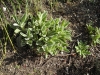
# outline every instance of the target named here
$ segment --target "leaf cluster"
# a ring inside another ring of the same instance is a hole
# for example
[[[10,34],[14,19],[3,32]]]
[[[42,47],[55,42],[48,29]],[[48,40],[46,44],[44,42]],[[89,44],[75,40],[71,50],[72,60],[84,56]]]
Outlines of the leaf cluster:
[[[85,45],[87,44],[82,42],[83,41],[78,41],[78,45],[76,46],[75,47],[77,53],[80,53],[78,54],[84,58],[87,57],[85,56],[91,53],[88,51],[89,47],[89,45]]]
[[[89,32],[90,36],[92,40],[92,43],[93,45],[100,44],[100,28],[96,27],[93,27],[91,24],[91,22],[88,26],[87,24],[87,28]]]
[[[41,13],[40,11],[37,15],[37,17],[33,17],[32,15],[28,14],[27,13],[22,16],[23,17],[19,19],[21,20],[15,18],[15,20],[17,23],[11,27],[14,29],[15,37],[17,36],[17,41],[19,46],[21,47],[26,45],[26,44],[30,46],[32,48],[37,48],[37,51],[40,53],[45,53],[46,55],[50,54],[53,55],[58,54],[56,53],[60,50],[68,51],[67,48],[68,45],[67,40],[71,40],[71,31],[67,30],[66,28],[69,24],[69,22],[64,20],[62,21],[61,22],[61,18],[57,18],[55,19],[51,18],[50,20],[47,20],[47,12]],[[33,44],[35,41],[35,45]]]

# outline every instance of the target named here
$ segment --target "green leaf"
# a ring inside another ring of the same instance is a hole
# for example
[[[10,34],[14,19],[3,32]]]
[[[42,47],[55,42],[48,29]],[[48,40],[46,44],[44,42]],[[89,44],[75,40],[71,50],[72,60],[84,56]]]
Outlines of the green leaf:
[[[34,41],[30,40],[27,40],[26,43],[27,44],[31,46],[32,46],[32,42]]]
[[[46,21],[47,16],[47,12],[45,11],[44,11],[42,19],[42,21]]]
[[[15,22],[19,25],[20,23],[20,21],[18,17],[14,15],[12,16]]]
[[[28,28],[27,33],[28,34],[26,34],[28,38],[33,38],[33,33],[32,35],[31,30],[32,29]]]
[[[15,32],[17,34],[22,30],[18,29],[15,29],[14,33]]]
[[[61,25],[65,27],[66,27],[71,23],[69,21],[63,20]]]
[[[39,24],[40,24],[44,21],[46,21],[47,16],[47,12],[45,10],[44,13],[39,12],[38,15],[39,20]]]
[[[27,37],[27,35],[22,32],[20,32],[20,35],[24,36],[22,37]]]
[[[87,25],[87,27],[89,31],[90,34],[93,34],[95,29],[91,26],[93,25]]]
[[[20,27],[23,28],[24,28],[27,17],[27,14],[24,14],[21,19],[20,22]]]

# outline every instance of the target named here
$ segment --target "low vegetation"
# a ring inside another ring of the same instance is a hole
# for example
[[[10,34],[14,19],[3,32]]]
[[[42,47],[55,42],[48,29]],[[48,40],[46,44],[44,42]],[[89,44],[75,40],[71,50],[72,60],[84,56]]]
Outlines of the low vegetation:
[[[35,1],[37,0],[29,0],[31,1],[26,0],[23,2],[23,0],[18,1],[20,0],[13,2],[15,1],[9,0],[9,5],[10,3],[11,9],[15,12],[11,12],[11,10],[6,5],[4,1],[2,0],[1,1],[1,3],[4,5],[3,8],[0,8],[0,34],[3,34],[1,35],[0,36],[0,45],[2,48],[1,52],[3,56],[6,56],[7,48],[8,44],[10,43],[15,54],[16,52],[17,54],[17,49],[15,48],[22,48],[26,46],[28,46],[31,51],[35,51],[36,53],[45,56],[47,59],[49,55],[54,56],[61,52],[70,53],[71,53],[71,50],[69,49],[70,43],[73,43],[73,39],[72,32],[71,28],[69,27],[70,23],[68,20],[64,19],[62,19],[62,17],[57,18],[51,17],[48,18],[49,13],[46,11],[41,11],[41,8],[39,8],[39,2],[41,7],[42,3],[42,1],[41,0]],[[99,43],[100,45],[100,28],[98,27],[93,26],[92,20],[91,22],[86,24],[86,28],[89,36],[88,37],[90,41],[88,42],[87,40],[85,41],[77,39],[76,43],[73,48],[74,48],[75,51],[74,51],[76,55],[78,54],[80,58],[85,58],[90,55],[91,55],[91,51],[89,51],[91,47],[96,47]],[[59,0],[47,0],[47,2],[50,7],[51,11],[56,10],[56,9],[59,10]],[[33,3],[34,5],[33,7],[35,8],[34,15],[31,9],[31,7],[30,3]],[[73,2],[73,0],[60,0],[63,2]],[[89,2],[93,3],[96,1],[94,0],[89,0]],[[22,9],[21,3],[24,3],[24,4],[22,5],[26,7]],[[69,4],[70,6],[70,3]]]
[[[59,18],[53,19],[52,17],[49,19],[47,19],[47,15],[48,15],[46,11],[42,12],[37,12],[37,16],[33,16],[30,12],[29,9],[29,5],[27,0],[26,0],[25,11],[26,12],[21,15],[17,14],[17,8],[20,12],[21,11],[21,7],[20,2],[17,1],[18,5],[18,7],[15,6],[13,1],[10,1],[14,12],[13,14],[9,14],[9,16],[13,18],[14,23],[12,24],[7,20],[5,15],[4,14],[5,12],[9,12],[10,10],[6,7],[7,6],[3,7],[3,10],[1,9],[1,27],[3,29],[5,36],[4,34],[5,44],[5,48],[6,48],[7,42],[7,40],[9,40],[15,52],[16,52],[14,47],[14,43],[11,41],[14,39],[16,39],[16,43],[18,47],[22,47],[26,45],[29,45],[31,49],[37,49],[37,52],[41,54],[42,53],[43,53],[47,56],[48,54],[53,55],[57,54],[60,51],[70,51],[67,49],[68,45],[68,41],[71,41],[71,30],[68,30],[67,28],[69,24],[69,22],[65,20],[61,20],[61,18]],[[92,40],[92,44],[100,43],[99,41],[100,37],[99,35],[100,29],[96,27],[91,27],[93,26],[89,24],[88,26],[87,24],[87,28],[89,32],[90,36]],[[76,52],[78,52],[81,56],[85,57],[86,55],[90,54],[87,50],[89,47],[89,45],[86,45],[82,42],[77,41],[78,45],[79,46],[75,46]],[[11,37],[9,34],[9,29],[7,30],[8,25],[14,32],[13,32]],[[2,3],[4,4],[3,0]],[[51,0],[50,3],[52,2]],[[57,2],[56,0],[55,2]],[[6,49],[5,50],[6,53]]]

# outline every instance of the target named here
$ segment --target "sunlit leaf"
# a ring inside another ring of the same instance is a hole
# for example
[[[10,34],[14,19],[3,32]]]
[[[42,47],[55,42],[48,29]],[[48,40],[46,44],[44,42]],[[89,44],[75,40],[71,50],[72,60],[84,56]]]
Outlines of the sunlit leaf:
[[[20,32],[22,30],[18,29],[14,29],[16,30],[14,31],[16,34]]]
[[[24,33],[20,32],[20,35],[24,36],[22,37],[26,37],[28,36]]]
[[[21,19],[20,22],[21,28],[24,28],[27,17],[27,16],[28,15],[24,14]]]

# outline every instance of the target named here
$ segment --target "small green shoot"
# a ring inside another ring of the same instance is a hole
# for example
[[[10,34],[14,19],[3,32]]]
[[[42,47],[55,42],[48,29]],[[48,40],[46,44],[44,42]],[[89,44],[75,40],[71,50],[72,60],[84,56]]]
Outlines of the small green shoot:
[[[87,28],[89,32],[90,36],[92,40],[92,45],[100,44],[100,28],[96,27],[93,27],[91,23],[88,25],[87,24]]]
[[[89,47],[89,45],[85,45],[87,44],[82,42],[82,41],[79,42],[78,40],[78,45],[76,46],[75,47],[77,53],[80,53],[78,54],[84,58],[91,53],[88,51]]]

